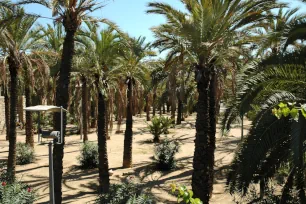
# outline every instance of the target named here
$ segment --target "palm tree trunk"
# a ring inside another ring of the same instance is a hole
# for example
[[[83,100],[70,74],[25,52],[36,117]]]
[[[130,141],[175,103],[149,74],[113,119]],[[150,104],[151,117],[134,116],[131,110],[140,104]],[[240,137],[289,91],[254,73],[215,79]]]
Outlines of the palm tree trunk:
[[[150,110],[149,101],[149,97],[148,94],[145,98],[146,106],[146,120],[149,121],[150,121]]]
[[[9,140],[10,130],[10,101],[7,89],[9,88],[5,87],[4,88],[4,95],[5,111],[5,116],[6,132],[6,140]]]
[[[18,97],[18,104],[17,102],[18,107],[17,109],[18,117],[19,121],[23,124],[24,124],[24,116],[23,112],[24,112],[23,108],[25,107],[23,107],[24,101],[23,103],[23,98],[21,90],[20,90],[20,93]],[[21,89],[21,87],[19,87],[20,89]]]
[[[162,105],[163,114],[166,114],[165,104],[163,102]]]
[[[128,86],[127,95],[128,99],[127,104],[127,110],[126,108],[127,113],[126,122],[126,126],[124,142],[124,149],[123,162],[123,166],[124,168],[128,168],[132,167],[132,149],[133,135],[132,128],[133,124],[132,117],[132,104],[131,104],[133,96],[132,97],[133,89],[133,84],[132,79],[128,79]]]
[[[175,94],[172,94],[171,101],[171,119],[173,120],[173,124],[175,124],[175,119],[176,105]]]
[[[107,140],[110,140],[109,131],[109,100],[106,101],[105,110],[105,121],[106,125],[105,126],[106,136]]]
[[[95,98],[95,96],[91,104],[91,123],[90,127],[92,128],[96,128],[96,103],[97,105]]]
[[[156,91],[154,87],[153,100],[153,118],[155,116],[156,112]]]
[[[193,163],[192,188],[195,197],[199,198],[205,203],[209,203],[210,194],[213,186],[211,174],[213,170],[211,163],[215,162],[214,161],[214,155],[211,154],[212,150],[209,144],[210,143],[209,138],[211,126],[210,119],[209,102],[209,90],[208,92],[209,84],[209,73],[205,72],[205,67],[198,66],[196,77],[200,75],[201,77],[197,82],[198,98],[197,107],[196,130],[195,148],[194,152]]]
[[[182,102],[180,98],[178,96],[178,105],[177,120],[177,124],[176,122],[177,125],[181,124],[182,114]]]
[[[10,75],[11,80],[10,81],[10,118],[9,147],[9,151],[7,167],[7,171],[11,181],[15,179],[16,156],[16,117],[17,111],[18,93],[19,93],[17,89],[18,81],[18,71],[20,67],[20,63],[16,60],[11,57],[8,58],[8,59]]]
[[[216,145],[216,127],[217,119],[216,98],[217,78],[216,74],[214,70],[212,70],[209,87],[209,114],[210,122],[209,141],[207,151],[209,158],[208,162],[209,166],[209,175],[210,181],[209,179],[210,193],[210,197],[212,194],[213,190],[214,170],[214,156]]]
[[[68,108],[69,94],[70,74],[72,66],[72,61],[74,53],[74,38],[75,32],[68,29],[66,29],[66,35],[64,40],[63,49],[61,60],[60,72],[59,77],[57,84],[56,95],[56,105],[61,106],[66,109]],[[53,162],[54,176],[55,174],[54,181],[55,203],[62,203],[62,183],[63,165],[64,149],[65,139],[65,135],[67,120],[67,116],[64,111],[63,118],[63,133],[62,137],[63,139],[62,144],[54,144],[53,155]],[[61,117],[59,113],[55,113],[55,120],[54,122],[55,130],[60,130],[61,126]]]
[[[304,162],[303,143],[305,139],[306,133],[306,120],[302,114],[299,115],[299,120],[297,121],[293,121],[291,133],[293,139],[292,144],[293,154],[295,169],[295,183],[298,194],[299,203],[302,204],[306,203],[305,195],[305,191]]]
[[[34,142],[33,125],[32,112],[28,111],[26,113],[26,144],[29,144],[33,149],[34,147]],[[26,106],[27,107],[31,106],[32,105],[31,92],[31,87],[30,89],[29,84],[26,84],[25,90]]]
[[[85,76],[81,76],[82,86],[82,114],[83,136],[83,142],[89,141],[88,140],[88,121],[87,123],[88,115],[88,110],[87,112],[88,104],[88,94],[87,81]]]
[[[106,113],[106,105],[105,98],[101,91],[98,88],[98,142],[99,162],[99,177],[100,193],[105,193],[109,191],[109,187],[110,183],[109,174],[108,156],[107,151],[106,124],[106,117],[108,117]],[[98,82],[96,82],[96,86],[99,87]]]

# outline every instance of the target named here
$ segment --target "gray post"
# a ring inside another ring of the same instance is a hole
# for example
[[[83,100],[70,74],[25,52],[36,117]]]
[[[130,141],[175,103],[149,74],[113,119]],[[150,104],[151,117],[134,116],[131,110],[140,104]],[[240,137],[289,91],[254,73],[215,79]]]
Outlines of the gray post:
[[[55,204],[54,199],[54,182],[53,165],[53,159],[52,146],[52,142],[49,142],[49,170],[49,188],[50,200],[50,204]]]
[[[38,134],[38,143],[40,143],[40,112],[38,112],[38,132],[37,130]]]

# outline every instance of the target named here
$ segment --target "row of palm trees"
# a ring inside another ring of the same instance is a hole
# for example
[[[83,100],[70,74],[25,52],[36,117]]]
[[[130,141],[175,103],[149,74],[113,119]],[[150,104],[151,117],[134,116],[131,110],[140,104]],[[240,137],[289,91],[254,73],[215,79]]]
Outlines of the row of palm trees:
[[[133,123],[132,116],[145,110],[147,114],[147,120],[150,120],[149,109],[153,106],[153,115],[158,108],[161,113],[164,105],[171,106],[171,116],[174,120],[177,102],[177,125],[183,120],[183,115],[192,110],[195,103],[197,112],[195,148],[193,163],[192,188],[196,197],[200,198],[204,203],[208,203],[213,189],[216,128],[219,112],[221,99],[225,97],[233,104],[237,104],[236,95],[241,93],[237,90],[244,86],[244,81],[239,82],[241,69],[249,66],[251,61],[258,60],[263,63],[266,59],[267,51],[270,47],[273,53],[279,53],[281,44],[279,40],[286,35],[288,44],[293,44],[300,36],[299,27],[303,22],[304,16],[291,18],[297,11],[286,12],[283,19],[283,9],[279,9],[279,15],[275,16],[271,9],[285,7],[274,0],[255,0],[250,1],[230,0],[181,0],[186,10],[180,11],[166,3],[149,3],[147,12],[165,16],[167,22],[152,29],[157,40],[151,44],[147,44],[144,38],[131,38],[113,23],[106,19],[97,19],[90,16],[91,12],[103,6],[92,0],[83,0],[53,1],[52,4],[45,0],[41,1],[22,0],[12,5],[6,2],[1,2],[1,33],[0,50],[2,65],[2,82],[9,97],[9,125],[7,133],[10,145],[9,149],[8,170],[11,174],[15,175],[16,112],[19,81],[24,81],[26,101],[27,106],[32,104],[31,99],[34,91],[39,98],[63,107],[76,114],[82,115],[82,126],[85,142],[89,128],[89,118],[97,118],[99,154],[99,179],[101,192],[107,192],[109,187],[107,147],[108,128],[112,128],[114,114],[118,122],[119,132],[122,118],[126,116],[126,124],[124,146],[123,167],[128,168],[132,166]],[[27,14],[19,5],[37,3],[51,8],[55,26],[33,26],[39,16]],[[54,146],[55,199],[57,204],[62,202],[61,182],[62,178],[64,149],[64,144]],[[27,143],[33,145],[31,114],[26,114]],[[156,54],[152,51],[153,46],[161,51],[167,51],[166,60],[153,60],[148,57]],[[54,117],[54,129],[60,129],[59,114]],[[100,22],[108,25],[102,30],[99,26]],[[256,50],[261,58],[255,57],[253,50]],[[224,87],[230,88],[233,92],[224,91]],[[66,114],[64,120],[65,128],[68,119]],[[247,105],[251,105],[245,100],[240,100]],[[230,121],[234,120],[235,116],[230,116]],[[81,98],[82,104],[76,99]],[[260,69],[253,72],[260,73]]]

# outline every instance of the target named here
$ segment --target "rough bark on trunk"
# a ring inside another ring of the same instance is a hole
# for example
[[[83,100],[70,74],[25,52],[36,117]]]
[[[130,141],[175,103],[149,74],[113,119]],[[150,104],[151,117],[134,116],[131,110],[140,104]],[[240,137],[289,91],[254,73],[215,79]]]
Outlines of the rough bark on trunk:
[[[126,126],[124,142],[124,149],[123,162],[123,166],[124,168],[128,168],[132,167],[132,149],[133,135],[132,128],[133,124],[132,117],[132,104],[131,104],[133,96],[132,97],[133,89],[133,84],[132,79],[128,79],[128,86],[127,95],[128,99],[127,104],[127,110],[126,108],[127,113],[126,122]]]
[[[217,120],[216,101],[216,95],[217,81],[217,77],[215,71],[213,69],[210,77],[209,92],[209,113],[210,123],[209,140],[207,152],[210,158],[209,159],[209,175],[211,188],[209,189],[210,191],[210,197],[212,194],[213,189],[214,171],[214,155],[216,147],[216,126]]]
[[[106,136],[107,140],[110,140],[109,131],[109,100],[106,101],[105,110],[105,121],[106,125],[105,126]]]
[[[146,106],[145,110],[146,108],[146,120],[148,121],[152,120],[150,118],[150,110],[149,101],[149,97],[148,94],[145,98]]]
[[[18,71],[20,67],[20,63],[12,57],[9,57],[8,60],[9,64],[10,78],[10,122],[9,143],[9,151],[7,167],[8,176],[9,175],[11,180],[15,179],[16,156],[16,120],[18,96],[17,83],[18,85]]]
[[[18,86],[17,89],[19,91],[18,96],[17,107],[18,121],[22,123],[23,124],[24,124],[24,120],[23,107],[23,98],[21,88],[21,86]]]
[[[89,141],[88,140],[88,120],[87,122],[88,116],[88,110],[87,112],[88,104],[88,93],[87,80],[85,76],[81,76],[82,86],[82,123],[83,129],[82,127],[83,133],[83,142]]]
[[[70,74],[72,66],[72,61],[74,53],[74,39],[75,31],[67,30],[66,28],[66,35],[64,40],[63,49],[61,60],[60,72],[59,77],[57,84],[56,91],[56,106],[62,106],[65,110],[68,107],[69,95]],[[53,162],[54,176],[55,174],[54,181],[55,203],[58,204],[62,203],[62,183],[63,165],[64,149],[65,139],[65,135],[67,120],[67,116],[64,111],[63,118],[63,134],[62,138],[63,138],[62,144],[54,144],[53,153]],[[61,118],[60,113],[55,113],[55,119],[54,123],[55,129],[59,131],[61,128]]]
[[[105,98],[101,91],[99,90],[99,86],[97,81],[96,85],[98,89],[98,142],[99,162],[99,177],[100,193],[105,193],[109,191],[110,180],[109,177],[109,170],[108,159],[107,148],[106,127],[106,117],[108,117],[106,114],[106,105]]]
[[[181,124],[182,114],[182,100],[181,102],[180,98],[178,98],[178,104],[177,119],[177,124],[176,122],[177,125]]]
[[[28,111],[26,111],[26,127],[25,125],[26,131],[26,144],[30,145],[33,149],[34,147],[34,142],[33,125],[32,112]],[[27,107],[32,106],[32,102],[31,97],[32,96],[31,91],[31,87],[30,89],[29,84],[27,84],[25,88],[26,108]]]
[[[154,87],[153,100],[153,114],[152,112],[153,118],[155,116],[156,112],[156,91]]]
[[[91,104],[91,123],[90,127],[92,128],[96,128],[96,103],[97,105],[95,98],[95,96]]]
[[[5,117],[6,133],[6,140],[9,140],[10,130],[10,101],[7,89],[7,87],[4,87],[4,94],[5,110]]]
[[[193,162],[192,187],[193,192],[195,197],[199,198],[205,203],[209,203],[210,196],[213,185],[212,181],[211,172],[213,172],[213,168],[211,164],[214,162],[214,155],[211,155],[212,150],[211,149],[209,138],[211,126],[210,119],[209,102],[209,90],[208,92],[210,78],[209,73],[205,72],[205,68],[198,65],[196,74],[197,88],[199,96],[198,97],[197,107],[196,128],[196,134],[194,155]]]

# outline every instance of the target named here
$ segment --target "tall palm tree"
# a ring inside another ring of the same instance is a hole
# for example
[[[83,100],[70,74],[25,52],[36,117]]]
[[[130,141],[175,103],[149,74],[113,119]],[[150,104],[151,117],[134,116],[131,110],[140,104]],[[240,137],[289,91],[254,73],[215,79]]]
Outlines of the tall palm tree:
[[[90,50],[87,57],[91,55],[92,57],[92,63],[87,70],[88,73],[94,73],[94,82],[97,90],[98,100],[98,132],[99,170],[99,174],[100,192],[108,192],[109,188],[109,180],[108,166],[107,143],[106,141],[107,137],[108,116],[107,105],[107,99],[109,95],[110,88],[116,87],[111,71],[115,63],[118,53],[120,42],[120,34],[122,34],[118,28],[113,24],[113,26],[105,28],[100,31],[98,26],[94,24],[87,23],[87,29],[82,29],[79,34],[77,41],[84,46],[85,50]]]
[[[204,1],[192,0],[183,0],[182,3],[186,6],[187,13],[180,11],[165,3],[149,3],[150,8],[149,13],[163,14],[166,17],[168,25],[162,25],[169,28],[166,32],[176,36],[180,36],[182,41],[184,41],[188,51],[193,58],[198,94],[196,129],[195,149],[193,163],[192,188],[196,197],[199,197],[204,203],[208,203],[213,189],[215,140],[217,107],[219,106],[216,96],[218,78],[222,73],[225,63],[223,62],[228,61],[229,55],[236,52],[234,48],[238,41],[237,34],[241,28],[245,28],[256,25],[267,17],[267,10],[278,5],[274,0],[262,1],[219,0],[215,1],[208,0]]]
[[[150,44],[145,42],[145,37],[140,37],[138,38],[131,38],[129,39],[125,38],[125,43],[121,50],[121,56],[122,57],[118,58],[116,68],[112,72],[117,74],[117,75],[120,80],[124,80],[127,87],[127,99],[126,114],[127,112],[126,121],[126,126],[124,143],[123,164],[123,168],[128,168],[132,167],[132,154],[133,132],[132,130],[133,126],[133,118],[132,120],[133,113],[133,103],[132,105],[133,97],[133,88],[136,83],[141,83],[141,80],[145,78],[145,72],[147,68],[143,65],[142,61],[146,57],[155,54],[150,49]]]
[[[22,8],[18,7],[13,11],[6,10],[8,11],[5,14],[7,17],[16,15],[23,16],[17,19],[3,30],[0,35],[1,40],[0,45],[6,58],[7,59],[3,62],[8,64],[10,75],[10,118],[9,141],[8,174],[14,179],[15,175],[16,155],[16,113],[18,93],[17,86],[19,82],[20,72],[23,66],[30,67],[36,63],[34,58],[34,54],[31,53],[32,49],[38,46],[38,41],[40,29],[38,28],[34,30],[32,28],[37,18],[32,16],[27,16]],[[30,119],[29,115],[27,118]]]

